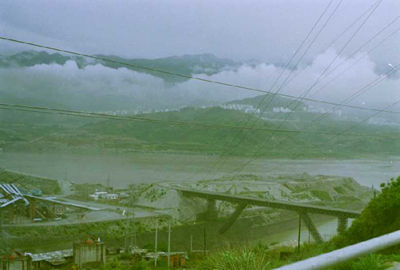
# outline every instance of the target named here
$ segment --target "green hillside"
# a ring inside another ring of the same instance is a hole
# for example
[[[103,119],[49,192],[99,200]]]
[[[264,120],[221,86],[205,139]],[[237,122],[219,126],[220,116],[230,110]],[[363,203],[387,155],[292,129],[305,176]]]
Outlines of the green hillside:
[[[214,107],[204,109],[186,108],[179,111],[156,113],[142,115],[143,117],[161,120],[182,121],[205,124],[210,126],[170,124],[172,123],[118,120],[89,120],[83,118],[76,122],[78,118],[63,116],[63,120],[56,125],[50,121],[48,126],[43,122],[37,125],[33,122],[23,124],[9,123],[7,127],[2,128],[0,133],[3,149],[7,151],[52,151],[56,150],[65,151],[119,151],[123,152],[138,151],[187,152],[240,156],[261,156],[277,158],[358,157],[386,155],[398,155],[400,151],[400,143],[398,139],[398,130],[387,127],[367,125],[357,126],[351,132],[364,134],[361,136],[337,136],[326,134],[320,132],[338,132],[355,126],[353,122],[343,122],[325,121],[319,125],[315,125],[311,128],[309,123],[303,122],[301,129],[308,132],[293,133],[275,132],[264,129],[296,129],[291,123],[282,126],[278,123],[264,121],[239,111]],[[241,129],[230,126],[249,126],[251,129]],[[226,127],[216,127],[222,125]]]

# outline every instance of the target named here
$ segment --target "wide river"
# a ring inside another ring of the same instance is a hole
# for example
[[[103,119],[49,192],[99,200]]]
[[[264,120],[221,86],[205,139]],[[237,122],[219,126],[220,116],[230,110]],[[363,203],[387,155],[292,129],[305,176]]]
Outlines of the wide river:
[[[380,183],[389,181],[391,177],[400,176],[400,157],[393,157],[385,159],[319,160],[255,159],[242,170],[241,166],[249,160],[245,158],[237,158],[221,159],[215,156],[180,154],[150,153],[137,153],[93,155],[71,154],[14,153],[0,152],[0,167],[25,173],[40,176],[83,183],[101,183],[106,184],[108,180],[113,187],[124,187],[132,183],[169,182],[194,181],[202,179],[212,179],[224,175],[235,174],[239,167],[240,173],[249,174],[267,174],[280,175],[298,173],[333,175],[352,177],[361,184],[369,187],[373,186],[378,188]]]

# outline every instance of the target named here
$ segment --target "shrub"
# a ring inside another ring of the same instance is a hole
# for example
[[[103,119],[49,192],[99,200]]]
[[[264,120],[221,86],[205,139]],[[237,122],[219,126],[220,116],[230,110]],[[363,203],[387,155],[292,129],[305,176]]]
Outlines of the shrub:
[[[199,265],[199,269],[210,270],[208,269],[219,270],[224,270],[228,269],[233,270],[266,270],[269,264],[266,257],[263,252],[257,252],[256,250],[244,249],[239,249],[237,250],[229,250],[217,252],[214,254],[208,257]]]
[[[392,178],[389,183],[381,185],[382,187],[382,191],[378,196],[371,200],[367,206],[362,212],[359,218],[355,219],[351,226],[343,235],[336,238],[335,240],[339,247],[367,240],[400,229],[400,212],[397,210],[400,209],[400,177],[398,177],[396,181]]]
[[[378,254],[371,254],[369,255],[364,257],[351,264],[351,270],[376,270],[385,269],[386,267],[384,260],[382,255]]]

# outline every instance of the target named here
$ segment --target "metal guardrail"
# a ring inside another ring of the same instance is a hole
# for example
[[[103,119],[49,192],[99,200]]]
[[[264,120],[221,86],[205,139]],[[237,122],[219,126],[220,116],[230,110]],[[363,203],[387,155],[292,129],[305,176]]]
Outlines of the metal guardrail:
[[[391,247],[395,245],[400,244],[400,230],[356,244],[324,254],[301,261],[288,265],[277,268],[274,270],[303,270],[320,269],[324,269],[328,267],[335,266],[361,256],[365,255],[387,248]]]

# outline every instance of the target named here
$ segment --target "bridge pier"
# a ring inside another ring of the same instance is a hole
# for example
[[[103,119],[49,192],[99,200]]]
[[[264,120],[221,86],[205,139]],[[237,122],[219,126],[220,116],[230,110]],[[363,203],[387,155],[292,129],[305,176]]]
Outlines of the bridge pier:
[[[226,232],[234,223],[240,215],[245,208],[246,208],[247,204],[245,203],[241,203],[239,204],[238,204],[235,210],[228,219],[226,223],[220,228],[219,233],[222,234]]]
[[[207,202],[206,219],[209,220],[215,220],[218,216],[218,214],[216,206],[216,200],[214,199],[208,199]]]
[[[36,200],[31,200],[30,202],[29,211],[30,218],[32,221],[35,217],[36,207]]]
[[[323,239],[319,232],[317,228],[310,217],[307,212],[303,211],[299,212],[298,212],[302,220],[303,220],[307,227],[315,242],[320,243],[324,242],[323,241]]]
[[[340,234],[344,232],[347,228],[348,222],[348,218],[340,216],[339,218],[338,216],[338,221],[337,232]]]

